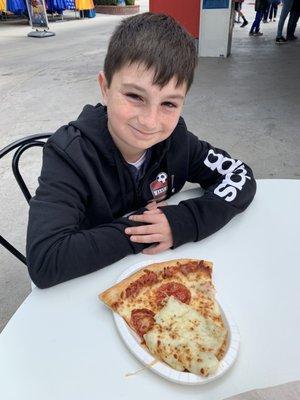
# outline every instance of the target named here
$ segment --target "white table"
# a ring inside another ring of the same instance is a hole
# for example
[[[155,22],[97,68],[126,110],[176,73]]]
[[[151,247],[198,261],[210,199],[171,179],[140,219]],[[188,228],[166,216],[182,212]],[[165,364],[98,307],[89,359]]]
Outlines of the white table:
[[[0,397],[6,400],[38,400],[128,399],[132,400],[163,399],[195,399],[218,400],[237,393],[260,387],[275,385],[300,378],[300,292],[299,288],[300,276],[299,258],[300,254],[300,180],[260,180],[258,184],[258,191],[254,201],[245,213],[238,216],[218,233],[198,243],[187,244],[174,251],[170,251],[154,257],[148,255],[149,261],[185,257],[211,259],[214,263],[214,281],[223,305],[230,310],[241,334],[241,347],[238,359],[233,368],[217,381],[201,386],[183,386],[169,382],[147,370],[130,377],[125,377],[126,373],[135,371],[142,366],[127,349],[116,331],[111,312],[98,301],[97,294],[113,284],[121,272],[131,265],[148,258],[144,255],[131,256],[100,271],[46,290],[34,289],[0,335]],[[197,195],[197,191],[193,190],[177,195],[177,200]]]

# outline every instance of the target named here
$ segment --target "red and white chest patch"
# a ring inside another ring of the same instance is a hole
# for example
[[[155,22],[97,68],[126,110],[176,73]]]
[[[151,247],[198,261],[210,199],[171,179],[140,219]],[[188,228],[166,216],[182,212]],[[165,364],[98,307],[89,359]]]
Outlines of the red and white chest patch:
[[[150,184],[150,188],[153,196],[154,201],[161,201],[167,197],[168,185],[168,177],[167,173],[163,172],[160,172],[156,177],[155,181],[154,181]]]

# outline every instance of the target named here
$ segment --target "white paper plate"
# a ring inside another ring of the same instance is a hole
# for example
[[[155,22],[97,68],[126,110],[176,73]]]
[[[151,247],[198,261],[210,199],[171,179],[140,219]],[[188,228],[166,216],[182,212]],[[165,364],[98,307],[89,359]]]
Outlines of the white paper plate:
[[[122,338],[129,349],[136,357],[140,361],[151,370],[166,379],[180,384],[189,385],[199,385],[208,383],[222,376],[234,363],[237,357],[240,343],[240,337],[238,329],[236,325],[231,318],[229,312],[220,306],[221,313],[225,324],[228,330],[228,346],[225,354],[223,358],[220,362],[216,373],[205,377],[200,376],[187,372],[183,372],[177,371],[169,366],[165,363],[160,361],[156,361],[152,354],[145,349],[140,343],[140,339],[136,333],[130,328],[121,316],[114,312],[113,315],[118,330]],[[117,283],[126,278],[133,273],[142,268],[156,261],[149,260],[146,262],[142,262],[132,265],[121,274],[117,281]]]

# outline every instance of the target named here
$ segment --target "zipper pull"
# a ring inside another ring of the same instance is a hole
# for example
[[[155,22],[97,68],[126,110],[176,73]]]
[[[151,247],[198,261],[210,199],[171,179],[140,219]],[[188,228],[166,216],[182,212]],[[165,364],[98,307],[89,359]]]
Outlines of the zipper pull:
[[[171,175],[171,181],[170,190],[172,194],[175,192],[174,183],[174,175]]]

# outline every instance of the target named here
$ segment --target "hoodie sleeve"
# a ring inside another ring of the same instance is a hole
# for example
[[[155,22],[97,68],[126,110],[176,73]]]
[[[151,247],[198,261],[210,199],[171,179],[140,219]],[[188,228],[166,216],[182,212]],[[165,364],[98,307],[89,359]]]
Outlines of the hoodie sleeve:
[[[49,141],[44,147],[43,154],[43,165],[36,194],[30,202],[26,249],[28,270],[32,281],[40,288],[46,288],[97,270],[115,262],[130,254],[137,253],[147,246],[130,241],[124,230],[128,226],[139,225],[126,218],[120,218],[92,229],[80,230],[79,226],[84,217],[87,204],[89,200],[89,195],[84,180],[80,175],[72,161],[67,159],[67,154]]]
[[[246,164],[239,160],[231,158],[231,156],[223,150],[212,147],[209,143],[199,140],[195,135],[188,133],[188,142],[189,153],[188,174],[187,181],[194,183],[199,183],[205,191],[203,196],[181,202],[177,205],[167,206],[161,208],[168,220],[173,234],[174,248],[191,241],[198,241],[212,234],[217,231],[230,221],[234,216],[246,209],[253,199],[256,191],[256,183],[252,171]]]

